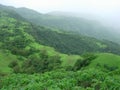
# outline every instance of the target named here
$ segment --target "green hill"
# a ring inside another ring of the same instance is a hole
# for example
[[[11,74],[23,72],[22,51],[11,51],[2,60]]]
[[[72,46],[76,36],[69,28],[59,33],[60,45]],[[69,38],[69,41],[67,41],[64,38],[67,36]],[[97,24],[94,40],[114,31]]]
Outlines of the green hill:
[[[1,71],[10,72],[10,67],[9,69],[8,64],[10,61],[17,60],[18,62],[22,62],[18,60],[23,60],[23,61],[32,57],[34,57],[40,59],[41,50],[42,51],[46,51],[49,57],[52,56],[56,55],[60,56],[60,60],[62,60],[62,66],[73,66],[77,59],[81,58],[80,56],[76,55],[70,55],[73,54],[82,54],[88,52],[94,52],[92,53],[99,52],[105,52],[117,54],[120,54],[120,47],[118,44],[105,40],[101,41],[94,38],[92,38],[80,35],[73,34],[65,32],[58,32],[57,30],[41,26],[37,26],[30,23],[25,20],[18,14],[14,11],[12,7],[8,9],[8,7],[2,6],[1,7],[3,8],[0,8],[0,43],[1,55],[1,60],[6,60],[6,64],[2,65],[2,62],[1,65]],[[1,51],[5,51],[4,50],[9,52],[8,55],[8,57],[4,56],[7,54]],[[61,54],[63,53],[68,53],[66,54]],[[13,60],[8,60],[10,58]],[[5,67],[5,71],[4,69]]]
[[[34,24],[45,26],[53,28],[62,30],[62,31],[66,31],[70,32],[84,35],[92,37],[99,39],[104,39],[119,43],[120,41],[119,39],[120,37],[119,35],[120,33],[116,31],[117,32],[113,32],[116,30],[113,28],[105,26],[101,23],[98,21],[85,19],[85,18],[76,17],[72,16],[72,13],[70,17],[70,13],[63,15],[62,16],[61,12],[56,12],[59,14],[54,14],[54,12],[49,14],[50,13],[45,14],[37,13],[39,12],[26,8],[19,8],[15,9],[14,7],[14,10],[29,21],[33,23]]]
[[[120,54],[120,45],[117,44],[106,40],[98,40],[94,38],[87,37],[82,35],[78,35],[65,32],[59,31],[59,29],[53,29],[41,26],[37,26],[26,21],[27,20],[22,20],[25,18],[19,19],[22,17],[16,13],[19,13],[15,11],[18,10],[12,7],[1,6],[1,11],[4,11],[3,14],[8,14],[2,18],[1,18],[4,22],[4,23],[9,25],[9,24],[13,27],[9,27],[11,30],[13,28],[18,32],[16,29],[16,28],[19,29],[20,32],[24,34],[23,36],[28,36],[25,38],[33,41],[37,41],[37,43],[44,45],[50,46],[55,48],[57,51],[68,54],[80,54],[88,52],[108,52],[118,54]],[[30,10],[26,11],[26,10],[27,9],[23,8],[19,11],[25,10],[29,15],[30,16],[34,14],[35,16],[35,12]],[[7,27],[9,26],[4,25],[3,28],[9,28]],[[5,22],[5,20],[10,22],[9,23]],[[37,16],[40,14],[36,12]],[[23,31],[21,32],[21,29],[23,29]],[[6,19],[9,17],[9,20]],[[32,11],[31,12],[31,13],[28,12]],[[32,39],[33,37],[34,39],[34,40]],[[3,32],[2,30],[1,32]],[[14,26],[15,25],[17,26]],[[33,36],[30,36],[31,35]]]
[[[8,7],[0,5],[0,90],[120,90],[120,53],[120,45],[107,40],[99,40],[81,35],[72,34],[67,32],[59,31],[59,29],[53,29],[43,26],[39,26],[30,23],[30,22],[23,18],[16,12],[14,7]],[[31,11],[32,15],[36,14],[40,15],[37,13],[32,13]],[[76,54],[82,54],[81,55]]]
[[[54,48],[37,43],[33,37],[25,31],[30,30],[32,30],[33,29],[31,24],[21,19],[22,20],[16,19],[19,18],[19,14],[16,18],[17,13],[16,13],[13,11],[11,11],[7,12],[6,10],[2,9],[0,9],[0,40],[0,71],[2,73],[9,73],[13,71],[7,66],[13,61],[17,61],[21,66],[21,63],[29,58],[34,57],[39,58],[40,60],[40,55],[39,57],[40,51],[46,50],[45,51],[47,52],[48,56],[60,55],[61,62],[62,61],[69,60],[69,57],[73,57],[68,55],[62,54],[56,51],[55,50]],[[75,58],[71,58],[72,61],[76,60],[76,56],[78,58],[80,58],[80,56],[74,55]],[[15,13],[15,17],[14,15],[10,16],[9,17],[10,13]],[[63,66],[65,64],[64,62]]]
[[[105,66],[112,67],[118,67],[120,70],[120,56],[114,54],[106,53],[100,53],[102,54],[97,54],[98,56],[98,58],[97,58],[91,62],[92,63],[88,66],[91,68],[92,67],[98,67],[96,66],[105,67]]]
[[[72,16],[73,13],[72,12],[70,16],[70,13],[67,14],[67,13],[62,14],[62,12],[55,12],[44,14],[38,12],[31,9],[25,8],[17,8],[6,6],[8,7],[1,5],[0,6],[3,9],[9,10],[13,10],[15,11],[21,16],[30,22],[32,22],[34,24],[43,26],[48,27],[54,28],[55,29],[59,29],[59,31],[66,31],[70,32],[84,35],[92,37],[99,39],[104,39],[112,41],[120,44],[119,42],[120,42],[119,38],[120,38],[119,34],[120,34],[119,32],[118,32],[113,28],[105,26],[101,23],[97,21],[85,19],[85,18],[76,17]],[[114,32],[115,31],[117,32]]]
[[[27,32],[33,36],[36,40],[38,42],[41,44],[50,46],[55,48],[57,51],[68,54],[80,54],[88,52],[108,52],[118,54],[120,53],[120,45],[112,42],[111,41],[103,40],[97,40],[97,39],[84,36],[80,35],[72,34],[63,32],[59,32],[55,31],[52,29],[43,27],[39,27],[37,28],[33,26],[33,30],[27,30]]]

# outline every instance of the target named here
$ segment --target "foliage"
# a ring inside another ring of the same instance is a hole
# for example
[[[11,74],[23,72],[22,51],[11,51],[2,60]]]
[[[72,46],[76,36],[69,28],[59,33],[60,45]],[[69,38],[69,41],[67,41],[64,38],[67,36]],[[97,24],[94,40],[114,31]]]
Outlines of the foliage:
[[[108,73],[100,70],[94,69],[87,69],[89,70],[85,70],[74,72],[69,71],[69,72],[63,70],[57,71],[45,72],[47,73],[41,74],[35,74],[31,75],[23,74],[13,74],[5,77],[1,79],[2,83],[1,84],[1,90],[9,89],[16,90],[14,89],[33,90],[119,90],[120,88],[120,80],[119,76],[114,77],[114,76],[110,75],[115,72]]]
[[[13,72],[18,73],[26,73],[30,74],[37,73],[42,73],[53,70],[60,68],[61,64],[61,59],[60,61],[61,57],[59,55],[51,56],[49,57],[46,51],[44,50],[45,51],[41,51],[39,56],[41,57],[39,58],[35,57],[34,55],[27,60],[23,61],[21,66],[19,65],[18,64],[16,61],[12,61],[9,65],[9,67],[13,69]]]
[[[120,54],[120,45],[117,44],[110,41],[104,41],[106,40],[101,41],[96,39],[80,35],[72,34],[64,32],[65,33],[56,31],[56,29],[52,29],[45,27],[41,26],[37,26],[25,20],[20,15],[15,12],[16,10],[15,8],[11,7],[10,8],[0,5],[0,89],[3,90],[119,90],[120,88],[120,76],[119,78],[120,72],[120,64],[119,66],[120,61],[120,57],[117,55],[112,54],[112,55],[106,54],[108,55],[100,54],[96,55],[96,54],[89,53],[82,55],[82,57],[75,55],[70,55],[73,54],[82,54],[88,52],[108,52],[118,54]],[[57,50],[56,52],[53,48],[47,46],[52,46]],[[57,51],[59,51],[68,54],[63,54],[58,52]],[[98,67],[96,68],[96,64],[99,64],[99,69]],[[40,15],[37,12],[38,16]],[[64,65],[61,64],[64,62]],[[33,14],[35,13],[30,12]],[[95,66],[96,69],[94,69]]]
[[[89,53],[83,55],[83,59],[82,60],[80,59],[77,60],[73,67],[73,69],[74,71],[79,70],[82,68],[83,68],[89,65],[93,59],[94,60],[96,57],[97,59],[97,56],[91,53],[87,54]]]
[[[9,63],[11,64],[7,65],[11,68],[13,68],[18,65],[18,62],[17,61],[13,61]]]
[[[26,30],[26,32],[27,32],[33,36],[36,40],[38,42],[41,44],[50,46],[55,48],[57,51],[68,54],[81,54],[89,52],[109,52],[117,54],[120,54],[120,47],[119,49],[120,45],[118,44],[116,44],[112,42],[106,41],[102,40],[104,41],[97,40],[97,39],[84,36],[80,35],[73,34],[61,32],[61,33],[58,32],[53,29],[48,28],[39,26],[40,27],[36,27],[33,25],[31,30]],[[101,45],[103,46],[100,46]]]

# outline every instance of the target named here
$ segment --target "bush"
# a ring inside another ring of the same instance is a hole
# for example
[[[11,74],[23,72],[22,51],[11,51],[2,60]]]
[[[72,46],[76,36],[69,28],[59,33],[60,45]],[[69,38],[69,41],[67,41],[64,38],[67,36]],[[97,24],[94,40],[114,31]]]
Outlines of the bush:
[[[2,78],[1,79],[2,82],[0,83],[1,85],[1,90],[9,90],[9,89],[13,90],[17,90],[21,89],[26,90],[120,90],[120,78],[119,76],[120,74],[116,74],[112,75],[106,72],[104,72],[100,70],[92,68],[92,69],[83,70],[75,72],[71,71],[67,71],[63,70],[54,71],[46,72],[42,74],[34,74],[30,75],[26,74],[13,74],[6,76]]]
[[[18,64],[17,60],[13,60],[15,61],[10,62],[8,66],[11,68],[15,68],[13,67],[18,66]]]
[[[13,68],[13,72],[16,73],[20,73],[21,71],[20,66],[18,65],[14,67]]]
[[[104,64],[104,68],[110,71],[114,71],[118,69],[118,67],[116,66],[110,66],[106,64]]]
[[[59,55],[51,56],[48,57],[47,53],[42,51],[41,53],[41,57],[37,57],[31,56],[30,59],[27,60],[23,62],[22,66],[21,69],[22,67],[22,72],[31,74],[34,73],[45,73],[43,72],[54,70],[60,68],[61,64],[61,60],[60,59],[61,57]]]
[[[92,60],[93,60],[98,57],[94,54],[92,53],[88,53],[86,54],[81,55],[83,56],[83,57],[82,61],[81,59],[78,59],[73,67],[73,69],[74,71],[79,70],[84,67],[88,66]]]

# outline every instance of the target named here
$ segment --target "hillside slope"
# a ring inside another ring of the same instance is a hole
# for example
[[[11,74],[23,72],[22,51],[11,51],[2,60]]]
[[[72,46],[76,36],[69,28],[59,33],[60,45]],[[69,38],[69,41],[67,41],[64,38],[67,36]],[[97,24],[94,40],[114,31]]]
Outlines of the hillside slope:
[[[85,36],[73,34],[56,30],[57,29],[53,29],[41,26],[37,26],[25,20],[17,13],[13,10],[11,10],[12,7],[8,9],[7,8],[0,8],[0,90],[120,90],[120,56],[115,54],[119,54],[120,54],[120,48],[119,44],[114,43],[110,41],[105,40],[101,41],[94,38],[90,38]],[[72,55],[75,54],[84,54],[82,57],[78,55]],[[95,52],[93,53],[89,53],[85,54],[86,52]],[[102,53],[104,52],[111,52],[109,53]],[[63,52],[68,54],[59,53]],[[103,52],[101,53],[96,53],[97,52]]]
[[[20,16],[14,11],[12,11],[8,9],[7,10],[2,8],[0,8],[0,73],[11,73],[12,71],[9,66],[10,62],[15,61],[16,61],[21,65],[22,62],[28,59],[33,59],[33,57],[36,58],[40,59],[41,52],[44,51],[48,54],[49,57],[57,55],[60,56],[60,60],[68,62],[66,61],[71,57],[73,61],[81,57],[77,55],[71,56],[57,52],[54,48],[43,45],[40,44],[36,42],[33,36],[26,32],[28,30],[33,30],[33,29],[32,25],[28,22],[27,22]],[[18,19],[21,18],[23,19]],[[65,62],[64,65],[66,64]],[[12,12],[12,16],[11,14]]]
[[[36,11],[26,8],[19,8],[9,7],[8,5],[8,7],[1,5],[0,6],[3,8],[7,9],[11,9],[15,11],[20,15],[29,21],[35,24],[54,28],[56,29],[56,28],[63,31],[63,30],[68,31],[75,33],[80,33],[80,34],[88,36],[97,38],[98,39],[106,39],[110,41],[116,42],[120,44],[120,39],[118,38],[120,38],[119,34],[120,34],[119,32],[115,32],[114,33],[115,29],[110,27],[104,26],[105,25],[97,21],[91,20],[90,20],[83,18],[73,17],[72,15],[68,15],[71,13],[66,13],[62,15],[62,12],[56,12],[58,13],[52,12],[53,13],[42,14]]]
[[[74,33],[78,33],[84,35],[97,38],[98,39],[105,39],[111,41],[116,42],[120,44],[119,41],[120,43],[120,38],[119,34],[120,34],[119,32],[115,32],[114,33],[115,29],[110,27],[104,26],[105,25],[99,22],[94,20],[90,20],[83,18],[74,17],[66,14],[67,15],[60,15],[59,11],[58,14],[53,14],[55,13],[51,14],[51,13],[46,14],[42,14],[30,9],[26,8],[18,8],[14,10],[29,21],[35,24],[49,27],[62,30],[69,31]],[[26,14],[23,14],[24,13]]]
[[[97,58],[91,62],[91,65],[90,63],[89,68],[97,67],[102,68],[112,69],[110,70],[114,69],[113,70],[117,68],[119,68],[120,70],[120,56],[114,54],[106,53],[100,53],[102,54],[97,54],[98,56],[98,58]]]
[[[22,40],[22,38],[18,37],[16,38],[20,40],[16,42],[19,44],[20,42],[27,45],[28,45],[30,41],[28,40],[34,41],[36,41],[41,44],[53,47],[58,51],[63,53],[72,54],[80,54],[88,52],[109,52],[117,54],[120,54],[120,45],[117,44],[106,40],[101,41],[96,39],[80,35],[72,34],[64,32],[59,32],[55,30],[57,29],[52,29],[45,27],[39,26],[35,26],[35,25],[28,22],[25,22],[25,20],[21,19],[18,18],[22,18],[19,14],[14,11],[16,10],[10,9],[12,8],[7,9],[8,7],[3,6],[1,11],[4,11],[3,13],[1,12],[1,14],[3,17],[1,17],[1,22],[3,22],[4,23],[0,26],[4,29],[2,30],[1,31],[1,35],[3,32],[3,30],[6,29],[10,28],[10,30],[4,31],[5,34],[6,32],[10,35],[8,40],[11,40],[11,41],[7,42],[6,43],[6,44],[12,41],[12,39],[11,36],[15,36],[13,33],[12,35],[10,34],[14,32],[19,36],[19,34],[25,34],[21,37],[26,37],[26,40]],[[6,16],[2,14],[6,14],[7,12],[7,14]],[[37,15],[40,15],[37,13],[36,11]],[[29,10],[32,12],[34,11]],[[34,14],[33,12],[31,15]],[[26,42],[27,40],[27,43],[23,43]],[[25,49],[25,46],[21,46],[24,47]],[[13,14],[14,12],[14,16]],[[10,26],[7,26],[8,25]],[[33,36],[30,36],[31,35]],[[34,40],[33,39],[34,37]],[[15,49],[15,46],[14,47]]]
[[[10,67],[9,69],[8,64],[12,61],[16,60],[19,62],[23,61],[33,56],[39,58],[40,51],[45,50],[46,50],[49,56],[59,55],[60,56],[63,63],[62,65],[65,66],[74,65],[77,59],[81,58],[80,56],[76,55],[69,55],[72,54],[82,54],[88,52],[108,52],[118,54],[120,54],[120,50],[119,45],[109,41],[101,41],[96,39],[78,35],[76,37],[76,34],[72,34],[64,32],[59,32],[54,29],[46,28],[48,27],[38,26],[34,25],[28,22],[13,10],[5,8],[0,8],[0,50],[1,48],[0,55],[1,60],[0,67],[1,65],[0,70],[2,72],[11,72]],[[62,54],[57,51],[59,51],[64,53],[68,53],[66,54]],[[5,64],[1,63],[6,59]],[[53,47],[55,48],[50,48]]]
[[[120,45],[107,40],[97,40],[97,39],[84,36],[80,35],[73,34],[54,31],[54,30],[49,28],[41,27],[40,26],[36,28],[37,27],[33,26],[33,30],[27,30],[27,32],[33,36],[36,40],[38,42],[41,44],[53,47],[58,51],[63,53],[72,54],[81,54],[89,52],[107,52],[111,53],[120,54]]]

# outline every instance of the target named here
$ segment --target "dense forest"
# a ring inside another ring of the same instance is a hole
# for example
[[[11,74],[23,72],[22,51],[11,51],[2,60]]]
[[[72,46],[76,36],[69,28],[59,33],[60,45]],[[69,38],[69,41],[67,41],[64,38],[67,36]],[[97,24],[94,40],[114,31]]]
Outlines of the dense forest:
[[[31,22],[20,14],[20,11],[24,11],[24,7],[18,10],[17,8],[0,5],[0,89],[3,90],[119,90],[120,88],[120,46],[119,44],[112,41],[106,40],[100,40],[96,38],[85,36],[82,33],[78,34],[66,31],[61,28],[54,28],[46,26],[42,24],[38,24]],[[26,12],[32,15],[31,16],[35,14],[40,15],[38,12],[34,13],[31,10]]]
[[[54,30],[47,28],[38,26],[40,27],[37,28],[33,26],[33,30],[27,30],[27,32],[31,34],[36,40],[38,42],[41,44],[46,45],[53,47],[60,52],[68,54],[81,54],[89,52],[109,52],[117,54],[120,54],[120,45],[107,40],[98,40],[94,38],[88,37],[82,35],[78,35],[65,32],[54,31]]]

